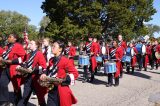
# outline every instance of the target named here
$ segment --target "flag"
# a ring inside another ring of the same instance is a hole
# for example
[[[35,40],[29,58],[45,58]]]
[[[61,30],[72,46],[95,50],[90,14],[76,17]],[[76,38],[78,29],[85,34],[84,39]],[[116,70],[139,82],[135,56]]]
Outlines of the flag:
[[[28,34],[26,30],[25,30],[23,34],[24,44],[25,48],[24,46],[25,50],[28,46],[29,41],[28,36]]]
[[[24,41],[27,45],[28,43],[28,34],[25,30],[24,32]]]

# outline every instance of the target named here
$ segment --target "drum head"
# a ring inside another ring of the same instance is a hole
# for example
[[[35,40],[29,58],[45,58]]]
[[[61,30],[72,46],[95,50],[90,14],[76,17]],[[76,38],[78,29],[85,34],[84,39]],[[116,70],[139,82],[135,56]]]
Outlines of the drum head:
[[[142,45],[142,54],[145,54],[146,52],[146,46],[144,45]]]

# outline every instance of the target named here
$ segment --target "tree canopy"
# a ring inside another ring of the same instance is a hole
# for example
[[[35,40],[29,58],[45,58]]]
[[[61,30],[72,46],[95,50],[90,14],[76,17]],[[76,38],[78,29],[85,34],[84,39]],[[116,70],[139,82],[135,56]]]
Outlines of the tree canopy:
[[[121,33],[127,39],[131,39],[131,38],[139,36],[148,34],[148,32],[147,28],[144,24],[144,22],[148,22],[152,19],[151,17],[156,11],[153,7],[153,0],[45,0],[42,5],[41,7],[50,19],[51,21],[45,29],[46,31],[46,36],[49,36],[54,38],[57,39],[61,38],[66,40],[84,38],[88,35],[99,37],[101,37],[102,33],[106,35],[110,35],[114,37],[119,33]]]
[[[37,36],[38,32],[36,31],[37,27],[33,25],[30,25],[28,24],[30,20],[28,17],[21,14],[17,12],[13,11],[6,11],[2,10],[1,12],[0,10],[0,34],[2,37],[7,35],[11,33],[16,33],[19,37],[23,37],[23,35],[22,35],[25,29],[27,29],[27,33],[28,32],[30,36],[28,36],[32,39],[37,38]]]

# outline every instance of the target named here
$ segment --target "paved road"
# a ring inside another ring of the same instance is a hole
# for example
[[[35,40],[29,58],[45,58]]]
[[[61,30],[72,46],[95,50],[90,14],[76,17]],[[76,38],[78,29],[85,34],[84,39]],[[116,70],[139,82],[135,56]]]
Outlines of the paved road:
[[[123,78],[121,79],[120,80],[120,85],[117,87],[106,87],[107,77],[108,76],[104,75],[102,70],[98,72],[93,83],[82,83],[82,69],[78,69],[80,74],[79,78],[76,82],[76,84],[75,86],[71,86],[71,88],[78,100],[78,103],[75,105],[73,106],[153,106],[154,104],[148,101],[149,96],[158,92],[160,92],[160,67],[159,70],[154,70],[150,71],[148,67],[148,71],[135,71],[134,75],[128,74],[124,74]],[[30,103],[29,106],[37,106],[37,99],[30,99]]]

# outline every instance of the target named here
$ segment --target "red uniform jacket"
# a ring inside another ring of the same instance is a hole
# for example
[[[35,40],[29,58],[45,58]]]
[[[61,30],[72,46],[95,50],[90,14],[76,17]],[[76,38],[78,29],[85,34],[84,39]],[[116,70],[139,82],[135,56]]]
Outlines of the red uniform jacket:
[[[127,45],[125,41],[122,41],[121,45],[118,46],[124,47],[123,48],[125,51],[127,49]]]
[[[62,56],[58,64],[57,65],[57,69],[58,69],[57,73],[57,77],[60,78],[65,78],[66,76],[66,71],[64,70],[68,70],[69,75],[75,76],[74,77],[74,79],[77,79],[79,74],[78,73],[78,72],[75,68],[72,63],[70,63],[68,59],[66,57]],[[58,85],[58,89],[60,101],[60,106],[71,106],[71,105],[76,103],[77,101],[74,96],[70,88],[68,87],[70,86],[64,86]],[[50,67],[55,63],[53,63],[53,59],[52,57],[49,64],[49,68]],[[72,81],[72,77],[70,77],[71,79]]]
[[[101,50],[100,49],[100,45],[98,43],[94,42],[93,42],[91,46],[91,52],[95,53],[93,54],[95,55],[100,54]]]
[[[24,60],[25,54],[25,50],[24,50],[22,45],[18,43],[15,43],[10,52],[8,56],[8,60],[13,60],[18,59],[19,60],[19,64],[23,62]],[[11,64],[12,65],[8,65],[10,72],[11,81],[12,81],[14,89],[20,90],[20,85],[22,84],[21,80],[22,82],[21,78],[17,78],[16,76],[17,72],[16,73],[16,68],[18,64],[15,65]],[[5,51],[9,48],[8,47],[7,45],[4,51]]]
[[[152,49],[150,45],[148,45],[146,46],[147,50],[146,48],[146,54],[149,56],[151,56],[152,52],[151,49]]]
[[[2,47],[0,47],[0,56],[2,56],[3,52],[4,51]]]
[[[160,43],[156,48],[156,52],[160,53]]]
[[[76,50],[74,46],[71,46],[69,52],[69,56],[74,57],[76,54]]]
[[[91,48],[91,52],[94,54],[91,56],[91,62],[92,66],[91,64],[92,68],[92,71],[95,71],[95,69],[97,66],[96,57],[98,53],[99,55],[101,50],[100,49],[100,45],[98,43],[94,42],[92,42]]]
[[[147,66],[148,61],[149,63],[149,57],[148,56],[150,52],[150,48],[149,47],[145,45],[146,47],[146,53],[144,63],[144,68],[148,67]]]
[[[69,55],[70,59],[69,57],[70,62],[74,65],[74,57],[76,54],[76,48],[73,46],[71,46],[69,51]]]
[[[69,53],[67,54],[69,57],[70,62],[74,65],[74,57],[76,54],[76,50],[74,46],[71,46],[66,48],[67,49],[68,48],[69,49]]]
[[[134,51],[134,55],[131,60],[131,66],[134,67],[136,66],[137,59],[136,56],[138,53],[137,49],[134,47],[133,46]]]
[[[156,53],[157,51],[160,55],[160,43],[156,48]],[[155,62],[160,63],[160,59]]]
[[[40,76],[39,72],[38,71],[42,71],[46,70],[47,66],[46,65],[46,61],[44,56],[42,52],[38,51],[37,51],[35,56],[33,60],[32,67],[33,70],[35,67],[36,70],[34,71],[37,71],[36,73],[32,74],[33,83],[32,83],[34,88],[35,88],[36,93],[38,98],[38,102],[41,103],[45,102],[44,101],[44,97],[47,92],[47,88],[40,86],[38,82],[37,82]],[[27,61],[29,59],[30,55],[29,53],[27,56]]]
[[[4,49],[0,47],[0,58],[2,55],[4,50],[2,50]],[[2,70],[0,66],[0,77],[1,75]]]

